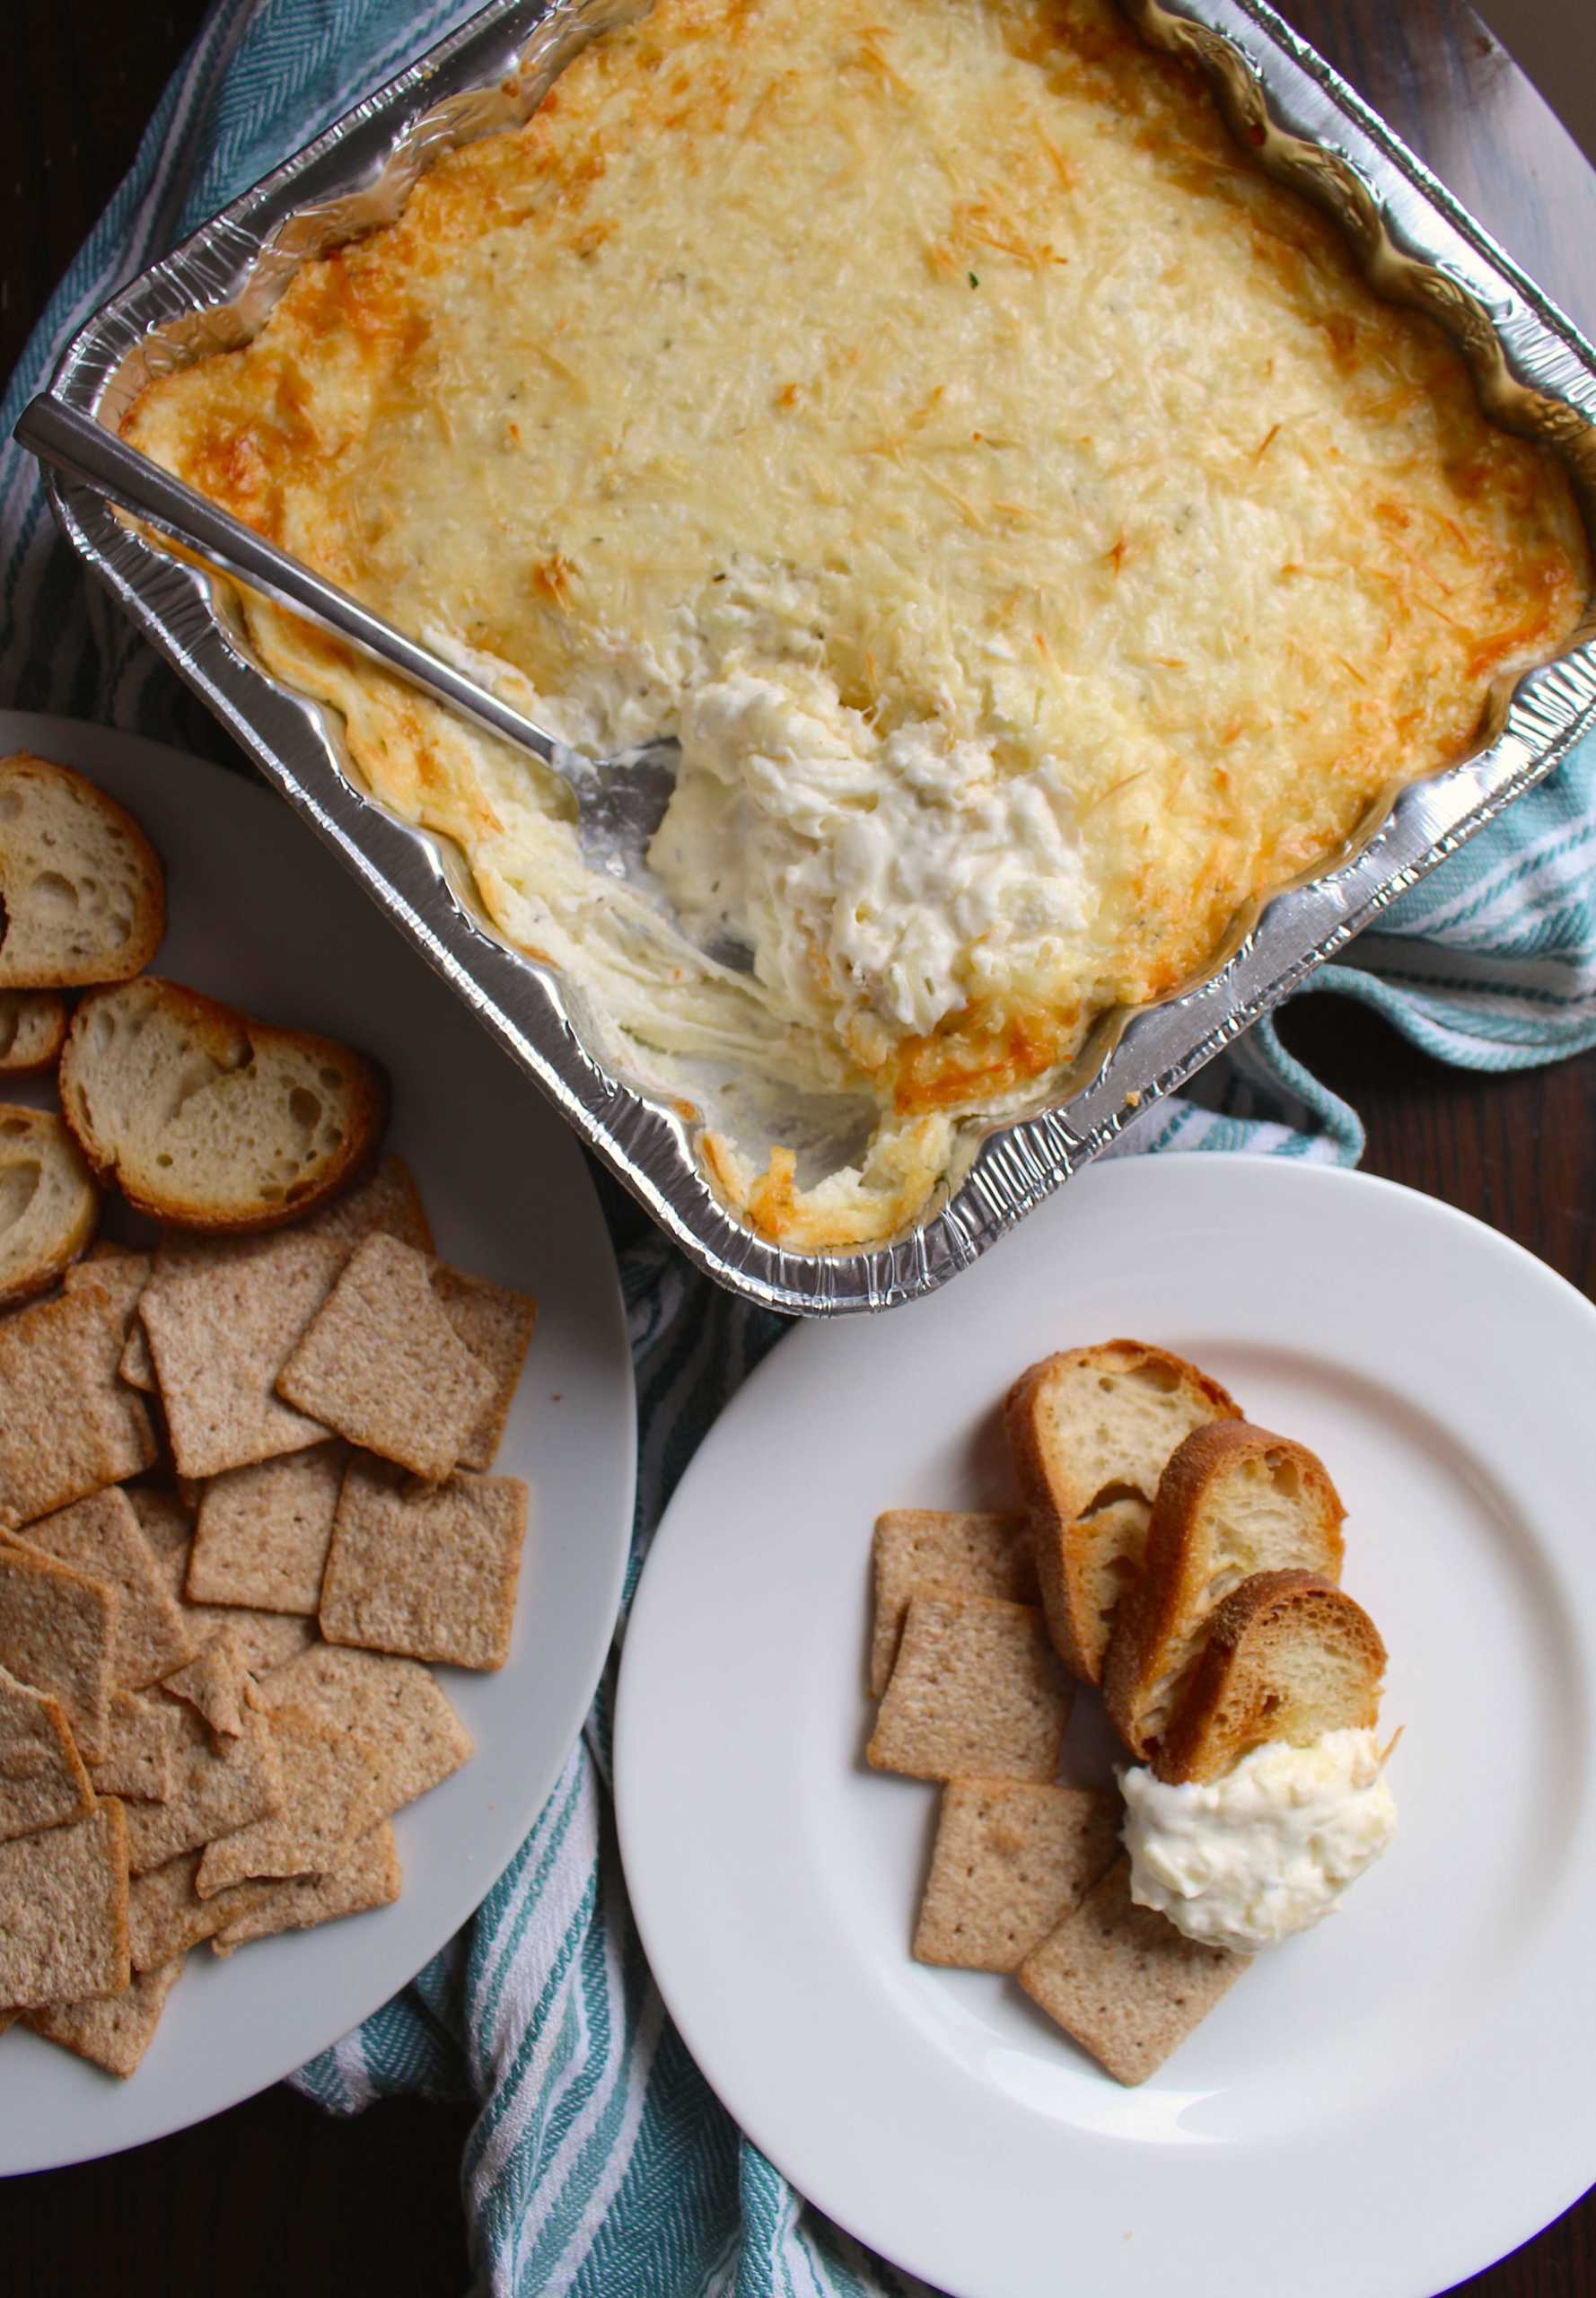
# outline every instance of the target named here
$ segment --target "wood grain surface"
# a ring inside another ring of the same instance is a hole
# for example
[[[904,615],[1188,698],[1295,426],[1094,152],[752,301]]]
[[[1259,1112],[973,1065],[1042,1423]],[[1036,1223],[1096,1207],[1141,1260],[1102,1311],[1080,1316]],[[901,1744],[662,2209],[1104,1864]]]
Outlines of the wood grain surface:
[[[118,2159],[13,2182],[0,2189],[0,2276],[9,2298],[153,2298],[214,2292],[241,2298],[350,2298],[350,2293],[459,2293],[469,2278],[457,2183],[467,2110],[394,2103],[350,2121],[330,2120],[280,2088],[199,2127]],[[1367,1168],[1451,1202],[1514,1238],[1596,1297],[1596,1055],[1513,1077],[1478,1077],[1434,1065],[1346,1001],[1306,996],[1285,1012],[1281,1027],[1290,1048],[1359,1110],[1368,1128]],[[1596,177],[1548,107],[1467,6],[1443,0],[1290,0],[1285,12],[1588,332],[1596,328]],[[0,99],[0,368],[10,369],[51,287],[127,167],[160,90],[203,13],[194,0],[11,0]],[[1519,2251],[1462,2285],[1475,2298],[1584,2298],[1596,2289],[1596,2195]]]

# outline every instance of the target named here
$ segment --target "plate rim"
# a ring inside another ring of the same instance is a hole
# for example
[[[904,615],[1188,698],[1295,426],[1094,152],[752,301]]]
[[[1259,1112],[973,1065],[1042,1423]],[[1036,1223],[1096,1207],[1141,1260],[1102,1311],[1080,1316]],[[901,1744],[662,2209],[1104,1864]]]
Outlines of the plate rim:
[[[988,2298],[988,2285],[943,2281],[925,2258],[885,2249],[858,2211],[810,2187],[794,2158],[794,2134],[781,2127],[770,2085],[759,2086],[759,2056],[745,2057],[727,2078],[721,2037],[706,2033],[697,2002],[678,1992],[671,1945],[662,1953],[658,1908],[639,1851],[647,1833],[641,1793],[635,1801],[633,1746],[649,1738],[636,1669],[628,1666],[640,1627],[647,1638],[664,1575],[654,1570],[654,1554],[694,1506],[697,1484],[712,1475],[714,1443],[748,1395],[758,1400],[784,1376],[792,1347],[816,1348],[800,1338],[764,1360],[717,1420],[689,1463],[655,1532],[626,1625],[616,1706],[615,1791],[618,1828],[629,1900],[650,1969],[689,2052],[733,2121],[806,2201],[897,2268],[961,2298]],[[1072,1188],[1093,1192],[1196,1183],[1199,1188],[1226,1185],[1241,1171],[1270,1176],[1267,1186],[1399,1203],[1407,1217],[1437,1222],[1521,1280],[1569,1304],[1587,1328],[1596,1357],[1596,1302],[1526,1247],[1450,1202],[1388,1178],[1311,1158],[1254,1151],[1115,1155],[1082,1172]],[[1491,2266],[1546,2230],[1596,2183],[1595,2127],[1565,2151],[1569,2160],[1583,2153],[1583,2173],[1569,2169],[1548,2179],[1528,2211],[1512,2206],[1519,2181],[1490,2180],[1497,2227],[1485,2249],[1466,2235],[1448,2251],[1448,2227],[1427,2229],[1431,2265],[1419,2276],[1379,2281],[1380,2293],[1425,2298]],[[1070,1197],[1064,1189],[1030,1232],[1038,1245]],[[1344,2273],[1374,2262],[1350,2257],[1339,2262]],[[1134,2267],[1127,2267],[1127,2291],[1144,2287]],[[662,1739],[657,1714],[651,1722],[655,1744]],[[936,1297],[913,1307],[936,1313]],[[1586,1653],[1596,1662],[1596,1643]]]
[[[616,1432],[630,1499],[609,1558],[603,1627],[594,1630],[595,1648],[582,1673],[591,1679],[571,1736],[533,1799],[519,1791],[514,1801],[524,1815],[516,1841],[488,1876],[471,1872],[471,1904],[456,1909],[412,1969],[395,1985],[385,1978],[376,1993],[362,1992],[313,2052],[300,2051],[224,2098],[171,2114],[156,2109],[150,2127],[128,2135],[89,2136],[66,2153],[52,2150],[0,2164],[0,2181],[76,2168],[169,2138],[215,2118],[276,2087],[323,2051],[333,2048],[400,1994],[475,1914],[516,1855],[575,1749],[612,1650],[627,1567],[638,1479],[637,1405],[622,1276],[597,1192],[579,1144],[529,1080],[506,1062],[506,1071],[544,1122],[552,1157],[568,1160],[571,1188],[586,1201],[608,1248],[593,1273],[595,1322],[601,1312],[614,1355],[620,1413]],[[35,750],[96,780],[96,767],[77,763],[81,751],[104,744],[161,774],[197,776],[199,787],[224,791],[225,804],[235,799],[288,827],[295,819],[246,767],[235,773],[218,760],[164,741],[89,719],[0,706],[0,754],[17,747]],[[329,856],[329,881],[345,889],[352,909],[376,908]],[[4,1081],[17,1087],[49,1086],[48,1075]],[[462,1031],[479,1027],[463,1005],[456,1013]],[[319,852],[320,846],[302,823],[294,834]],[[127,2083],[106,2093],[112,2100],[131,2095]],[[100,2083],[111,2081],[90,2066],[83,2074]],[[159,831],[146,831],[160,852]],[[398,936],[395,949],[409,947]]]

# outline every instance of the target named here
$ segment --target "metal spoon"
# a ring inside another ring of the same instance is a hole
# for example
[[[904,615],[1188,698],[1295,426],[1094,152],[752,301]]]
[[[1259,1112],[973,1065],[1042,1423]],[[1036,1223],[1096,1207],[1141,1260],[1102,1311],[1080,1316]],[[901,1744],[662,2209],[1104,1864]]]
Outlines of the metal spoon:
[[[184,545],[208,566],[334,635],[492,733],[531,753],[565,782],[576,801],[578,838],[590,866],[641,881],[661,898],[646,870],[645,855],[673,793],[679,749],[669,740],[596,762],[571,750],[501,699],[133,448],[97,420],[45,394],[24,408],[13,434],[35,457]],[[719,962],[748,969],[749,952],[719,941],[710,952]]]

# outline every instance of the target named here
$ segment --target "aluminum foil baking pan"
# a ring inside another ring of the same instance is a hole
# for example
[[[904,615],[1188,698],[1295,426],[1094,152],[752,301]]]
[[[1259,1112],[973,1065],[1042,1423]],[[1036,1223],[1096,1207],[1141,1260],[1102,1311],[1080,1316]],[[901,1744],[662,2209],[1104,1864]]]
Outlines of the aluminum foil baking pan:
[[[1034,1113],[973,1134],[940,1197],[907,1234],[873,1250],[807,1255],[782,1250],[733,1217],[706,1183],[691,1145],[699,1113],[609,1072],[561,978],[512,950],[487,925],[459,855],[388,814],[362,792],[335,714],[268,677],[250,651],[232,595],[142,537],[85,491],[51,487],[65,534],[142,628],[496,1038],[689,1256],[721,1282],[759,1302],[809,1315],[886,1308],[935,1288],[1011,1230],[1030,1208],[1296,987],[1406,889],[1549,770],[1596,715],[1596,633],[1590,619],[1565,654],[1495,695],[1480,750],[1465,763],[1384,795],[1333,865],[1240,917],[1215,969],[1183,994],[1104,1022],[1083,1060]],[[1596,354],[1380,120],[1260,0],[1123,0],[1148,41],[1193,57],[1208,75],[1232,129],[1277,176],[1332,211],[1378,290],[1430,312],[1461,347],[1493,417],[1555,445],[1571,467],[1589,529],[1596,534]],[[77,334],[49,388],[113,427],[147,377],[202,351],[248,339],[303,258],[395,215],[414,179],[442,149],[523,119],[566,61],[596,31],[642,11],[619,0],[497,0],[133,282]]]

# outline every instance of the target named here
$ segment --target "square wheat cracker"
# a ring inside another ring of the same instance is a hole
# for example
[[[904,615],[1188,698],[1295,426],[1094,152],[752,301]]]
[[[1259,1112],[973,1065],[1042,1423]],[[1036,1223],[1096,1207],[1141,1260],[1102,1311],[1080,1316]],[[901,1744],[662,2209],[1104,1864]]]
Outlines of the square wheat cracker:
[[[205,1477],[321,1442],[329,1433],[320,1423],[290,1408],[275,1394],[274,1381],[294,1342],[324,1298],[338,1260],[335,1250],[291,1228],[259,1238],[215,1241],[205,1260],[189,1260],[163,1277],[161,1262],[141,1302],[140,1316],[148,1339],[176,1465],[184,1476]]]
[[[347,1452],[342,1444],[330,1443],[212,1478],[201,1495],[185,1591],[194,1601],[246,1606],[307,1616],[315,1615]]]
[[[1146,2080],[1193,2030],[1250,1964],[1250,1958],[1190,1941],[1157,1911],[1136,1906],[1130,1897],[1129,1862],[1121,1858],[1112,1865],[1074,1911],[1020,1965],[1020,1985],[1117,2081],[1130,2086]]]
[[[1050,1781],[1055,1777],[1074,1690],[1052,1653],[1039,1611],[1024,1605],[951,1593],[927,1592],[911,1596],[896,1664],[865,1754],[873,1767],[941,1780],[959,1775]]]
[[[521,1480],[460,1473],[443,1484],[407,1493],[393,1472],[358,1460],[349,1467],[339,1500],[322,1592],[320,1618],[323,1636],[329,1641],[481,1670],[497,1670],[508,1655],[515,1609],[517,1575],[528,1515],[528,1489]]]
[[[107,1286],[86,1277],[75,1290],[21,1311],[0,1322],[0,1392],[6,1407],[0,1417],[0,1529],[13,1529],[153,1466],[158,1455],[153,1431],[143,1402],[118,1379],[116,1368],[123,1340],[118,1306]]]
[[[284,1777],[284,1802],[281,1812],[232,1831],[206,1846],[196,1879],[196,1891],[204,1899],[243,1881],[325,1873],[338,1869],[357,1841],[383,1816],[388,1778],[386,1758],[375,1743],[304,1711],[285,1706],[271,1711],[273,1741]]]
[[[108,1799],[82,1820],[0,1844],[0,2002],[15,2010],[120,1993],[129,1983],[128,1856],[122,1805]]]
[[[106,1749],[120,1599],[114,1589],[22,1546],[0,1543],[0,1662],[17,1680],[60,1700],[81,1755],[89,1762],[97,1759]]]
[[[314,1620],[304,1617],[249,1608],[190,1602],[184,1594],[193,1538],[193,1516],[178,1495],[157,1486],[129,1487],[127,1495],[192,1635],[199,1643],[226,1627],[236,1636],[245,1662],[257,1676],[282,1665],[317,1639]]]
[[[269,1712],[281,1705],[303,1708],[377,1745],[385,1758],[384,1808],[389,1814],[450,1776],[473,1752],[470,1738],[428,1669],[415,1660],[318,1643],[260,1680],[257,1696]]]
[[[225,1925],[212,1935],[213,1952],[224,1957],[250,1940],[305,1928],[390,1904],[399,1897],[403,1881],[392,1826],[384,1820],[359,1839],[339,1868],[326,1874],[243,1886],[225,1897],[235,1905]]]
[[[112,1997],[58,2004],[24,2013],[25,2023],[36,2032],[123,2080],[131,2076],[142,2061],[157,2028],[165,2003],[184,1966],[181,1956],[146,1972],[136,1973],[124,1994]]]
[[[938,1588],[1019,1602],[1037,1601],[1029,1520],[1022,1514],[894,1510],[877,1517],[873,1539],[874,1609],[870,1674],[871,1695],[881,1697],[890,1680],[910,1594],[922,1588]]]
[[[116,1590],[120,1598],[113,1676],[121,1689],[142,1690],[194,1658],[197,1642],[185,1625],[132,1505],[122,1489],[112,1487],[33,1522],[14,1536],[18,1541]]]
[[[276,1380],[362,1239],[379,1231],[429,1250],[431,1234],[412,1180],[401,1159],[389,1157],[369,1180],[298,1225],[259,1237],[195,1237],[174,1232],[164,1236],[137,1308],[164,1405],[177,1466],[185,1476],[199,1478],[288,1452],[323,1440],[329,1432],[286,1407],[276,1394]]]
[[[176,1790],[166,1802],[131,1805],[127,1815],[129,1862],[136,1875],[238,1828],[279,1811],[284,1802],[281,1772],[267,1715],[252,1706],[245,1712],[243,1734],[214,1750],[208,1728],[196,1710],[178,1708],[182,1741]]]
[[[431,1258],[390,1237],[375,1233],[359,1246],[277,1381],[278,1395],[356,1443],[434,1482],[448,1476],[498,1391],[495,1377],[460,1339],[433,1287]]]
[[[959,1777],[943,1787],[935,1845],[913,1945],[914,1956],[925,1963],[1011,1973],[1081,1900],[1118,1855],[1120,1811],[1118,1796],[1044,1784]]]
[[[0,1841],[28,1834],[83,1816],[93,1808],[93,1792],[61,1702],[48,1694],[39,1692],[0,1668]]]

